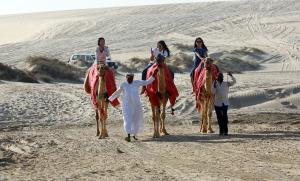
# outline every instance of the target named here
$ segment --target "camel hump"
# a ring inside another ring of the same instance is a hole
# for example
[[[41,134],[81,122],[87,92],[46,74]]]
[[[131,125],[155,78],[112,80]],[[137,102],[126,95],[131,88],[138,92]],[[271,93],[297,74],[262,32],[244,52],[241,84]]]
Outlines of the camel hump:
[[[91,88],[89,84],[89,73],[87,73],[87,74],[84,81],[84,89],[87,94],[91,94]]]

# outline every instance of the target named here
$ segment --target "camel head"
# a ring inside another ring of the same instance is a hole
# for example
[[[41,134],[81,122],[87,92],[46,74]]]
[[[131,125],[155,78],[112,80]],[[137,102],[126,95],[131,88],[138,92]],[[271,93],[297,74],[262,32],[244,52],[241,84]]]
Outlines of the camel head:
[[[165,57],[160,54],[159,54],[157,58],[156,57],[158,67],[160,67],[164,64],[165,58]]]
[[[101,63],[97,65],[97,68],[98,74],[101,78],[102,77],[105,75],[105,71],[106,65],[102,63]]]
[[[212,64],[213,64],[213,59],[212,59],[208,57],[204,59],[204,66],[206,69],[210,69]]]

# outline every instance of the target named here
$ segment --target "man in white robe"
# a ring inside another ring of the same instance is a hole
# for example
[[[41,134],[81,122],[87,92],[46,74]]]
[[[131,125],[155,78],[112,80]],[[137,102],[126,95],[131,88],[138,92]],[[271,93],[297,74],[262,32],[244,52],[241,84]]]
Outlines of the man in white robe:
[[[133,134],[133,138],[137,141],[136,134],[142,132],[144,127],[143,114],[142,106],[139,94],[139,87],[141,86],[145,86],[152,83],[155,79],[152,75],[148,80],[133,80],[134,78],[134,74],[128,73],[126,76],[127,81],[123,82],[117,90],[109,97],[109,101],[112,101],[118,97],[122,94],[122,108],[124,123],[124,128],[126,132],[129,135],[124,139],[129,142],[130,142],[130,135]],[[158,72],[156,71],[155,70],[154,74]]]

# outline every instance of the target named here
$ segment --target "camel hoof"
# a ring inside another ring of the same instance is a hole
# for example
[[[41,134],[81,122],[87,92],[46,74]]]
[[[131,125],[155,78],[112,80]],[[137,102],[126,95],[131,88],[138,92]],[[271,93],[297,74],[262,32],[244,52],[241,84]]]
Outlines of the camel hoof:
[[[104,139],[105,137],[102,133],[99,137],[99,139]]]
[[[203,130],[205,129],[199,131],[202,133],[207,133],[207,130]]]
[[[161,136],[159,134],[155,134],[154,133],[153,138],[159,138]]]
[[[109,137],[107,132],[106,134],[105,132],[104,137]]]
[[[161,134],[164,135],[171,135],[166,131],[162,131]]]
[[[96,136],[99,136],[100,134],[100,132],[97,132]]]
[[[210,130],[209,128],[208,133],[214,133],[214,132],[211,128]]]

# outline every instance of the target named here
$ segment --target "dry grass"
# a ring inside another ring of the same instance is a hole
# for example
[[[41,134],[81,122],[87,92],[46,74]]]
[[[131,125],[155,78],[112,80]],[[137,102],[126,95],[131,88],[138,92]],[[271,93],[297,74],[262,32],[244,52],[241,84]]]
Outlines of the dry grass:
[[[33,76],[33,75],[26,71],[20,70],[14,67],[10,66],[0,63],[0,79],[3,80],[12,81],[23,82],[34,83],[38,83],[38,82]]]
[[[126,64],[122,63],[120,64],[120,68],[118,69],[119,71],[128,72],[128,71],[133,72],[141,72],[145,67],[146,69],[146,67],[150,60],[148,59],[150,58],[144,58],[134,57],[129,60],[129,63]]]
[[[215,61],[215,64],[219,67],[222,72],[229,72],[240,73],[244,71],[256,70],[260,68],[260,66],[258,63],[254,62],[252,62],[244,60],[234,57],[226,57],[226,58],[218,60]]]
[[[185,72],[190,70],[193,64],[193,56],[188,55],[183,53],[180,53],[176,54],[167,59],[166,62],[168,66],[172,71],[176,73],[180,73]],[[119,69],[117,70],[125,72],[129,71],[134,72],[140,72],[144,70],[150,61],[149,58],[142,58],[134,57],[130,59],[130,63],[125,64],[121,64]]]
[[[81,78],[83,77],[85,73],[85,69],[81,69],[71,65],[67,64],[66,63],[59,60],[41,56],[28,56],[26,60],[26,64],[28,71],[34,75],[38,80],[45,82],[58,82],[62,81],[71,82],[82,82]]]
[[[168,65],[172,71],[176,73],[177,72],[179,73],[188,72],[192,69],[193,65],[193,57],[192,55],[188,55],[184,53],[178,53],[169,58],[169,62],[167,62]]]
[[[182,52],[192,52],[194,48],[194,46],[192,45],[183,44],[179,43],[176,43],[172,45],[176,48],[174,49],[176,49]]]

